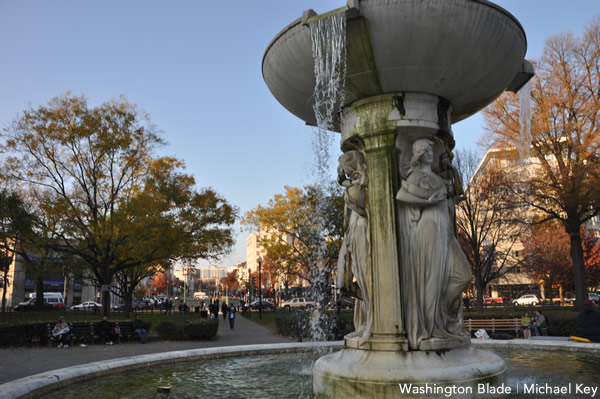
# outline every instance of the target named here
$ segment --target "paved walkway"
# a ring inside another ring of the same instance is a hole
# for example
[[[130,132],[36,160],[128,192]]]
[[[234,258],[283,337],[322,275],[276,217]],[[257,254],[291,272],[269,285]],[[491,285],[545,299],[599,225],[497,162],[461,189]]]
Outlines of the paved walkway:
[[[76,346],[65,349],[59,349],[55,347],[27,347],[0,349],[0,384],[24,377],[56,369],[98,361],[147,354],[159,353],[172,351],[227,346],[275,343],[294,342],[293,340],[275,335],[269,330],[238,315],[235,322],[235,329],[231,331],[227,320],[219,319],[219,329],[215,339],[207,341],[167,341],[149,340],[148,344],[143,345],[136,341],[132,343],[117,344],[110,346],[102,344],[89,345],[84,348]]]

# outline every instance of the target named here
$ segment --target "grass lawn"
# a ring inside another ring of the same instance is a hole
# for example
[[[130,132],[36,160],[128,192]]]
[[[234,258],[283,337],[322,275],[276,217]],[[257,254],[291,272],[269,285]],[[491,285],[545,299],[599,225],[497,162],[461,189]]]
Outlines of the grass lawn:
[[[262,314],[262,319],[259,318],[259,312],[255,311],[252,312],[238,313],[238,315],[242,315],[243,317],[271,330],[273,333],[277,334],[276,319],[281,317],[285,317],[289,312],[281,310],[276,312],[272,311],[264,311]]]

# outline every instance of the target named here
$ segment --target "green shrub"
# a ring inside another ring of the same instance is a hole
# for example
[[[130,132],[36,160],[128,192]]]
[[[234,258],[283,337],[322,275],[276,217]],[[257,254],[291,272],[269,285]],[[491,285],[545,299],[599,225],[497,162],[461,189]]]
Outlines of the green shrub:
[[[39,323],[15,324],[6,324],[0,325],[0,346],[17,346],[30,345],[34,343],[46,344],[47,340],[47,330],[46,323],[37,322]]]
[[[282,336],[291,337],[295,336],[297,329],[297,323],[295,314],[290,313],[281,317],[277,317],[275,321],[275,325],[277,330],[277,333]]]
[[[189,322],[182,326],[183,332],[185,339],[194,340],[204,340],[214,338],[216,335],[218,330],[219,322],[217,318],[208,318],[204,319],[201,319],[194,321]]]
[[[325,320],[327,335],[327,340],[340,340],[347,334],[353,331],[351,324],[347,322],[344,318],[339,316],[332,312],[328,312],[325,316]],[[278,334],[284,336],[297,338],[298,334],[298,312],[290,313],[276,319],[276,326]],[[311,333],[310,318],[312,313],[304,311],[302,325],[302,337],[309,337]]]
[[[201,340],[210,339],[216,336],[218,329],[219,323],[218,319],[208,319],[198,319],[193,321],[189,321],[184,324],[176,324],[172,322],[168,322],[164,321],[158,324],[156,328],[158,334],[161,339],[168,340]]]
[[[156,330],[160,338],[166,340],[177,340],[182,339],[182,332],[178,325],[172,322],[166,321],[161,321],[156,328]]]

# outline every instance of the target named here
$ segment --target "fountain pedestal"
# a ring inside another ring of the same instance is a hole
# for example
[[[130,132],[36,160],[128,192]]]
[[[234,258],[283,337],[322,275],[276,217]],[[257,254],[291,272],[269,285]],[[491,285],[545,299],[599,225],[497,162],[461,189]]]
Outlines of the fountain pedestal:
[[[500,385],[504,381],[505,363],[499,356],[491,352],[479,350],[467,346],[443,351],[373,351],[350,349],[346,348],[338,352],[321,357],[313,368],[313,390],[317,398],[396,399],[400,397],[428,397],[437,396],[444,397],[444,391],[429,391],[429,394],[414,394],[413,390],[405,391],[406,396],[402,396],[401,387],[444,388],[463,390],[465,395],[460,398],[479,397],[483,396],[477,394],[480,384]]]
[[[495,354],[471,348],[469,335],[434,337],[420,340],[417,348],[411,348],[407,336],[407,318],[411,319],[411,309],[407,309],[402,292],[403,280],[410,275],[402,271],[413,266],[410,262],[402,261],[401,229],[406,228],[400,224],[399,214],[403,205],[395,199],[410,159],[412,142],[424,139],[438,142],[440,147],[453,146],[450,118],[452,108],[449,102],[437,96],[420,93],[394,93],[363,99],[344,109],[342,128],[342,148],[345,152],[358,151],[364,154],[368,179],[366,190],[370,250],[367,265],[371,277],[360,283],[370,285],[365,291],[370,293],[367,312],[373,312],[372,329],[345,337],[345,350],[319,358],[313,369],[313,388],[317,398],[398,398],[401,391],[399,384],[412,384],[416,386],[460,386],[477,393],[478,384],[499,383],[505,370],[504,361]]]
[[[472,277],[469,265],[456,239],[454,202],[462,190],[458,173],[451,164],[454,141],[450,125],[481,110],[506,90],[516,91],[534,74],[531,65],[525,60],[526,36],[518,21],[504,9],[486,0],[349,0],[346,6],[321,16],[310,11],[281,31],[268,46],[263,59],[263,76],[273,95],[287,109],[310,125],[317,124],[313,106],[321,107],[320,93],[314,71],[346,71],[344,95],[324,102],[343,110],[341,121],[335,120],[326,129],[341,131],[342,139],[338,182],[346,188],[345,233],[338,263],[338,286],[358,298],[355,313],[356,331],[345,338],[345,347],[341,352],[325,356],[316,362],[313,373],[314,392],[318,398],[395,398],[401,396],[400,384],[452,386],[472,387],[501,380],[505,363],[496,355],[470,348],[470,335],[463,329],[461,295]],[[311,45],[320,50],[328,46],[318,39],[329,35],[310,34],[326,26],[326,19],[335,27],[345,26],[345,31],[337,31],[331,44],[332,53],[314,60]],[[328,61],[340,59],[343,46],[346,63],[332,68]]]

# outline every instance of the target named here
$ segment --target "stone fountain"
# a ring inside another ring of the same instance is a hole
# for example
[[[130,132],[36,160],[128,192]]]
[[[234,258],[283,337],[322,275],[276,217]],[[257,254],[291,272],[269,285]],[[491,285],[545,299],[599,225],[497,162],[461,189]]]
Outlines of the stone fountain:
[[[434,393],[436,388],[459,386],[475,396],[480,386],[501,384],[505,367],[503,359],[490,352],[473,349],[463,326],[461,294],[472,278],[469,267],[456,238],[454,204],[460,196],[461,184],[451,162],[454,143],[451,125],[482,109],[506,90],[517,91],[533,76],[533,67],[525,60],[526,36],[519,22],[506,10],[486,0],[349,0],[346,6],[320,16],[310,9],[279,33],[268,46],[263,59],[263,76],[273,95],[287,109],[310,125],[317,124],[314,111],[315,66],[311,46],[310,24],[335,16],[345,21],[345,89],[337,105],[342,112],[329,128],[341,132],[341,155],[338,180],[346,189],[346,233],[338,264],[338,285],[358,299],[355,314],[356,331],[345,337],[344,350],[320,358],[313,370],[313,387],[317,398],[395,398],[410,385],[412,394]]]

